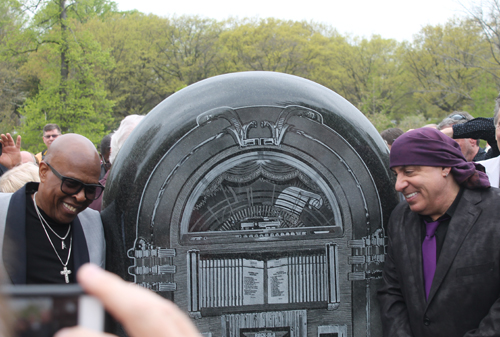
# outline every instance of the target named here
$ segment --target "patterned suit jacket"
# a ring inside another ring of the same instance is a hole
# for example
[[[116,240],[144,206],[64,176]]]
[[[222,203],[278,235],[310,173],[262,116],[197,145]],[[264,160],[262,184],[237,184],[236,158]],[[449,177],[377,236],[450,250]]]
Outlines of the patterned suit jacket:
[[[0,193],[0,264],[5,269],[0,272],[7,282],[14,284],[26,284],[26,242],[25,229],[26,207],[26,185],[14,193]],[[75,271],[85,263],[90,262],[94,263],[104,268],[105,260],[105,245],[103,228],[99,212],[89,209],[80,212],[73,222],[73,259]],[[8,250],[6,245],[4,244],[6,239],[9,241]]]
[[[378,294],[381,310],[384,336],[444,337],[473,336],[500,336],[500,189],[492,188],[485,190],[465,190],[452,219],[437,263],[435,275],[427,302],[425,297],[422,266],[420,217],[411,211],[406,201],[399,204],[391,215],[388,227],[388,250],[383,275],[383,285]]]

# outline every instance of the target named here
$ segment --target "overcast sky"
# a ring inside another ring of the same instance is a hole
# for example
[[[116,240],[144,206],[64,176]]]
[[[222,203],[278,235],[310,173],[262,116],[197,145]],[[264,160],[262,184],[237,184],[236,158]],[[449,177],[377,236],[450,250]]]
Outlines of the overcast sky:
[[[465,10],[461,3],[470,8],[470,0],[421,0],[417,1],[401,0],[315,0],[295,1],[273,0],[251,0],[247,1],[235,0],[176,0],[172,1],[158,0],[115,0],[118,4],[119,10],[129,10],[136,9],[144,13],[152,13],[160,16],[183,15],[198,15],[219,20],[234,17],[240,18],[249,17],[257,17],[261,18],[272,17],[282,19],[313,21],[330,25],[343,34],[349,33],[356,36],[369,37],[373,34],[378,34],[385,38],[393,38],[399,40],[411,40],[414,34],[418,33],[421,27],[429,24],[433,25],[445,23],[448,19],[454,16],[464,16]]]

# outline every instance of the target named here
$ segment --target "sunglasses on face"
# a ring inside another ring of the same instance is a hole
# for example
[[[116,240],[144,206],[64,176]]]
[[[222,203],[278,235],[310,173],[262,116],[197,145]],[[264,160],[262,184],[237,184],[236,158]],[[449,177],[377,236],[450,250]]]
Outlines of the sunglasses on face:
[[[62,175],[53,168],[50,164],[45,162],[45,163],[51,170],[55,176],[61,180],[61,191],[68,195],[74,195],[79,193],[84,188],[85,197],[89,200],[95,200],[99,198],[103,191],[105,187],[100,184],[87,184],[73,178],[66,177]]]
[[[54,139],[58,137],[59,136],[61,135],[57,134],[55,135],[44,135],[43,137],[46,139],[54,138]]]

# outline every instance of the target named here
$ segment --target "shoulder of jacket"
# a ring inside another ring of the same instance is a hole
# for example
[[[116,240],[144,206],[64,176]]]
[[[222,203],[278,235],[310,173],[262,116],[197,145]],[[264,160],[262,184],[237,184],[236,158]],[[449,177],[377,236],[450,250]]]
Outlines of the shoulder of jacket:
[[[0,209],[5,208],[3,207],[8,208],[9,202],[13,194],[14,193],[0,193]]]
[[[87,207],[87,208],[78,214],[78,217],[82,223],[83,220],[83,222],[87,221],[95,223],[96,222],[102,224],[100,214],[98,211],[92,209]]]

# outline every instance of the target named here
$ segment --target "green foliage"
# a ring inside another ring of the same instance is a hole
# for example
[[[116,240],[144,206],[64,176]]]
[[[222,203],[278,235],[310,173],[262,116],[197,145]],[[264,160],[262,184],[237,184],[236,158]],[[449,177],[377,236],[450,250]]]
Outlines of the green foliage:
[[[56,123],[60,126],[64,133],[69,132],[83,134],[97,145],[106,133],[106,125],[110,125],[112,121],[111,116],[113,102],[106,98],[107,94],[102,80],[96,74],[96,68],[105,69],[113,65],[109,55],[101,51],[99,45],[85,31],[69,42],[67,58],[70,74],[66,80],[62,81],[58,66],[57,58],[53,57],[31,58],[26,67],[40,67],[39,62],[52,60],[52,64],[46,63],[44,67],[46,71],[40,74],[41,80],[38,93],[27,100],[21,112],[24,122],[21,129],[23,137],[23,146],[33,151],[40,150],[44,147],[40,142],[43,126],[48,123]],[[45,45],[40,48],[40,55],[58,55],[58,49],[54,50],[53,45]]]
[[[122,118],[130,114],[145,114],[165,98],[172,93],[174,84],[168,81],[164,81],[155,73],[155,63],[158,58],[155,42],[159,40],[162,27],[167,24],[168,20],[152,15],[147,16],[136,12],[130,13],[115,13],[104,21],[97,18],[87,22],[83,28],[93,35],[114,62],[112,66],[100,70],[108,97],[116,103],[112,114],[115,120],[113,128],[117,127]]]
[[[23,79],[19,72],[19,64],[10,60],[5,54],[5,49],[7,49],[9,37],[16,34],[20,29],[24,21],[24,16],[22,12],[18,10],[18,6],[15,2],[7,0],[0,0],[0,133],[12,132],[19,123],[19,116],[16,112],[16,108],[20,106],[24,100],[25,96],[22,90],[23,86]]]
[[[376,35],[369,39],[357,39],[340,41],[336,37],[335,42],[330,45],[333,62],[329,63],[331,78],[329,86],[354,104],[365,114],[373,114],[382,113],[390,115],[400,113],[405,104],[405,95],[408,90],[406,86],[405,76],[401,62],[401,45],[394,40],[384,39]]]
[[[481,66],[482,69],[492,75],[494,80],[498,88],[500,85],[500,0],[487,0],[479,2],[475,2],[472,7],[468,9],[469,17],[482,31],[484,40],[487,42],[489,49],[489,54],[485,57]]]
[[[165,81],[171,82],[173,88],[177,88],[183,84],[189,85],[209,77],[235,70],[226,64],[228,63],[224,60],[224,56],[223,46],[219,39],[224,27],[224,23],[219,23],[214,20],[183,16],[170,19],[167,24],[163,26],[160,37],[156,44],[158,56],[155,63],[154,68],[157,75]]]
[[[472,116],[477,117],[492,117],[494,112],[495,103],[495,99],[498,95],[498,91],[496,88],[492,75],[488,73],[482,75],[477,86],[471,91],[470,95],[472,99],[472,104],[464,107],[463,110],[468,111]]]
[[[305,22],[284,21],[270,18],[259,20],[244,20],[222,35],[221,39],[227,49],[229,58],[234,66],[231,70],[242,71],[246,70],[282,72],[305,77],[309,77],[317,63],[318,58],[321,58],[322,46],[327,42],[327,38],[319,33],[316,27]]]
[[[370,114],[366,114],[366,116],[379,132],[380,132],[389,128],[394,128],[395,124],[393,123],[388,115],[384,113],[368,113]]]
[[[317,82],[339,93],[364,113],[380,131],[390,127],[399,127],[405,130],[438,121],[451,111],[466,110],[474,116],[490,116],[500,85],[499,43],[495,39],[499,35],[497,8],[491,6],[490,13],[478,13],[470,19],[453,19],[442,25],[424,27],[412,41],[402,43],[376,35],[366,38],[343,36],[332,27],[304,21],[300,22],[269,18],[218,21],[195,16],[165,17],[144,14],[137,11],[117,12],[115,3],[107,0],[0,0],[0,132],[17,130],[23,134],[23,145],[36,152],[43,147],[40,140],[43,125],[50,122],[58,123],[65,132],[80,132],[97,144],[103,135],[117,127],[122,118],[130,114],[145,114],[171,94],[191,84],[212,76],[237,71],[276,71],[304,77]],[[500,0],[489,0],[495,5]]]
[[[43,126],[48,123],[57,123],[64,132],[74,132],[84,135],[97,144],[105,133],[112,121],[111,116],[113,102],[107,99],[102,76],[102,70],[112,67],[114,62],[108,53],[102,51],[100,46],[91,33],[82,28],[85,22],[92,18],[102,18],[113,8],[113,4],[102,0],[91,1],[87,0],[72,2],[68,4],[64,1],[47,0],[40,2],[32,19],[21,27],[18,35],[12,37],[6,44],[11,48],[4,50],[18,60],[20,74],[37,82],[37,89],[26,100],[18,112],[22,115],[20,132],[23,137],[23,146],[34,152],[41,150],[44,145],[40,142]],[[20,8],[31,8],[31,2],[20,3]],[[22,40],[26,42],[13,47],[15,43]]]
[[[415,99],[424,101],[438,108],[438,113],[442,116],[454,111],[461,110],[466,106],[474,104],[471,93],[480,83],[483,72],[479,66],[488,52],[488,47],[483,38],[479,27],[469,20],[452,20],[443,26],[427,26],[422,29],[406,53],[405,59],[408,69],[415,79],[414,95]]]
[[[419,114],[417,115],[410,115],[406,116],[399,122],[397,127],[398,127],[404,131],[409,131],[407,130],[419,128],[431,123],[423,114]]]

